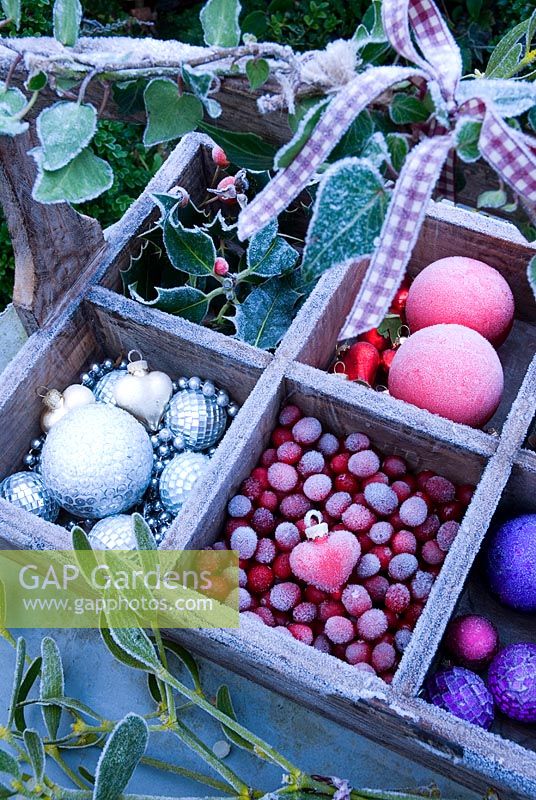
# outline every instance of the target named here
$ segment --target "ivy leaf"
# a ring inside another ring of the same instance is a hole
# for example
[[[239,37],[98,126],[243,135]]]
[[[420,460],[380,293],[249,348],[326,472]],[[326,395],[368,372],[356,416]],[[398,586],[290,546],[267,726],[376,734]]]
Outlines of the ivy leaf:
[[[349,156],[354,156],[361,155],[363,149],[374,133],[374,123],[370,114],[368,111],[363,111],[357,117],[332,152],[329,158],[330,162],[338,161]]]
[[[528,280],[534,296],[536,299],[536,255],[530,261],[528,265],[527,274]]]
[[[144,110],[144,104],[143,95],[146,85],[146,81],[142,79],[114,83],[112,87],[112,92],[113,98],[121,115],[127,116]]]
[[[58,102],[42,111],[37,118],[36,127],[37,133],[42,146],[42,167],[47,170],[55,171],[63,167],[82,152],[85,147],[89,144],[95,133],[97,125],[97,113],[93,105],[80,105],[75,102]]]
[[[216,698],[216,704],[217,708],[231,719],[237,721],[236,715],[228,686],[223,685],[218,688]],[[223,723],[221,723],[222,730],[226,738],[232,743],[239,747],[252,753],[255,753],[255,746],[246,739],[229,728]]]
[[[284,278],[273,278],[253,290],[242,304],[237,305],[235,317],[232,319],[235,325],[237,337],[242,341],[265,350],[272,349],[278,345],[293,319],[294,307],[299,297],[298,293],[291,289]]]
[[[0,750],[0,772],[8,774],[16,777],[20,777],[20,770],[16,759],[4,750]]]
[[[247,266],[253,274],[264,277],[274,277],[290,271],[295,265],[299,256],[298,252],[288,244],[286,240],[277,235],[278,229],[278,221],[274,220],[252,237],[247,252]]]
[[[6,19],[11,19],[17,30],[20,28],[21,16],[21,0],[1,0],[2,9],[5,15]]]
[[[372,165],[378,169],[383,166],[384,162],[389,162],[390,158],[389,150],[387,144],[384,134],[380,132],[376,132],[369,140],[363,149],[361,155],[362,158],[368,160]]]
[[[456,150],[461,160],[467,163],[472,163],[478,161],[480,157],[479,141],[482,125],[482,123],[476,121],[466,120],[460,123],[456,130]]]
[[[242,29],[244,33],[254,34],[258,41],[264,40],[266,36],[268,28],[268,22],[266,13],[259,10],[258,11],[254,11],[248,14],[243,21],[242,25]]]
[[[333,165],[325,174],[317,195],[313,217],[309,226],[301,271],[305,283],[318,279],[322,273],[331,267],[357,257],[371,253],[375,245],[375,239],[379,235],[388,203],[388,196],[381,174],[367,162],[357,158],[348,158]]]
[[[200,18],[203,30],[205,43],[209,46],[222,47],[236,47],[240,41],[240,33],[239,18],[241,7],[239,0],[208,0],[201,11]]]
[[[123,792],[146,749],[148,737],[148,729],[145,720],[134,713],[130,713],[116,725],[108,739],[97,764],[93,794],[93,800],[117,800]]]
[[[14,717],[18,699],[19,692],[23,676],[26,654],[26,643],[24,637],[19,637],[17,640],[15,668],[14,673],[12,690],[8,714],[7,728],[11,728]]]
[[[40,91],[45,88],[48,82],[48,77],[46,72],[40,70],[29,75],[29,76],[25,83],[26,88],[30,91]]]
[[[27,130],[29,126],[28,122],[19,120],[8,114],[5,110],[0,108],[0,135],[6,135],[14,137],[15,136],[23,133]]]
[[[165,78],[156,78],[149,82],[144,93],[144,98],[148,122],[143,135],[143,144],[147,147],[179,138],[196,129],[203,118],[203,106],[198,98],[190,94],[179,95],[177,85],[172,80]]]
[[[67,46],[74,46],[78,39],[80,25],[82,17],[82,8],[80,0],[55,0],[53,12],[53,33],[56,40]]]
[[[395,133],[389,133],[386,135],[387,147],[388,147],[391,164],[395,172],[399,173],[401,170],[406,157],[409,151],[409,145],[407,139],[403,134]]]
[[[158,297],[152,300],[147,300],[137,293],[137,282],[129,286],[130,297],[140,303],[169,313],[178,315],[192,322],[200,324],[206,316],[208,311],[208,303],[205,294],[197,288],[186,286],[175,288],[166,288],[154,287]]]
[[[94,155],[90,148],[86,148],[77,156],[65,166],[58,170],[50,171],[43,168],[42,163],[43,156],[41,148],[35,148],[29,152],[35,158],[38,168],[38,174],[32,192],[32,196],[35,200],[47,204],[66,202],[76,204],[88,201],[100,195],[112,186],[114,178],[112,169],[106,161]]]
[[[17,120],[16,115],[26,106],[26,99],[23,93],[17,88],[13,88],[6,90],[5,83],[0,81],[0,134],[14,136],[26,131],[29,127],[28,123],[22,120]]]
[[[271,170],[274,164],[275,148],[256,134],[235,132],[217,128],[207,123],[203,122],[199,125],[199,129],[206,133],[219,145],[224,149],[229,159],[235,165],[253,171],[259,171]]]
[[[489,208],[496,209],[504,207],[507,203],[508,199],[505,189],[500,189],[486,191],[480,194],[477,199],[477,208]]]
[[[36,782],[41,783],[44,777],[45,763],[45,749],[42,740],[37,731],[30,729],[26,729],[23,733],[23,740],[31,762]]]
[[[45,637],[42,641],[41,646],[42,666],[41,675],[40,700],[64,696],[64,678],[63,667],[59,650],[55,640],[50,637]],[[42,706],[43,717],[51,739],[56,738],[61,716],[61,708],[57,706]]]
[[[386,36],[383,27],[381,12],[381,0],[374,0],[363,18],[363,22],[358,27],[353,38],[357,42],[359,49],[369,44],[380,44],[386,42]]]
[[[403,325],[402,319],[397,314],[388,314],[380,324],[377,329],[378,333],[385,338],[390,339],[390,341],[393,345],[399,342],[400,336],[400,330]]]
[[[167,254],[174,268],[192,275],[201,276],[212,276],[216,257],[216,249],[211,237],[199,228],[188,229],[184,227],[180,221],[167,219],[163,227],[163,239]]]
[[[210,117],[215,119],[221,116],[222,110],[220,103],[209,96],[214,84],[214,75],[211,73],[200,73],[196,72],[186,64],[182,68],[182,76],[187,86],[202,103]]]
[[[262,58],[257,59],[252,59],[247,62],[246,67],[246,73],[252,90],[256,90],[265,84],[269,77],[270,71],[268,62]]]
[[[411,95],[401,94],[396,94],[389,108],[389,112],[391,119],[395,124],[399,125],[424,122],[430,117],[430,111],[424,102]]]
[[[301,151],[310,137],[314,129],[321,118],[330,100],[325,98],[308,109],[299,124],[294,135],[290,141],[281,147],[274,158],[274,169],[282,169],[290,165]]]

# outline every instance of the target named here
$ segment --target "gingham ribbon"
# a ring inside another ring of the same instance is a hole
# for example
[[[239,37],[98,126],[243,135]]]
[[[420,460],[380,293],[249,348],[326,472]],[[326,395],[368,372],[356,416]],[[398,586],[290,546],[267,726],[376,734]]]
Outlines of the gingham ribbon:
[[[394,67],[372,67],[348,83],[331,102],[306,144],[290,166],[280,172],[240,215],[238,229],[240,239],[249,238],[280,213],[304,189],[355,118],[372,100],[391,86],[403,80],[420,77],[436,83],[451,122],[450,130],[431,125],[428,137],[418,144],[408,155],[394,190],[378,243],[353,308],[341,333],[341,338],[348,338],[377,326],[387,312],[405,271],[424,219],[427,204],[456,142],[457,129],[467,115],[483,122],[478,146],[482,155],[508,185],[531,205],[536,206],[536,142],[508,125],[490,103],[475,97],[459,106],[456,102],[456,91],[461,75],[461,58],[459,49],[432,0],[383,0],[382,13],[385,32],[395,50],[418,66],[417,70]],[[413,43],[410,27],[418,49]]]

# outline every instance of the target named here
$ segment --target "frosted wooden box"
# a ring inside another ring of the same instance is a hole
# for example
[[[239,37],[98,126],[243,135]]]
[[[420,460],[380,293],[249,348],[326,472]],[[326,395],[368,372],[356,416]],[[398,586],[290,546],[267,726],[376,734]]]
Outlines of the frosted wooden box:
[[[344,663],[247,619],[238,631],[176,631],[172,634],[195,650],[334,719],[346,727],[389,746],[481,792],[491,786],[509,799],[536,797],[536,737],[532,728],[501,723],[500,733],[487,733],[435,708],[418,697],[425,678],[437,659],[445,626],[457,607],[492,611],[505,641],[536,638],[535,620],[500,610],[479,586],[478,553],[496,510],[536,511],[536,454],[522,448],[536,408],[536,363],[531,363],[536,347],[535,305],[526,279],[526,266],[534,251],[510,225],[448,206],[432,204],[410,266],[411,275],[439,257],[461,253],[485,260],[503,273],[515,294],[517,318],[514,330],[500,353],[505,369],[506,387],[503,402],[485,433],[457,424],[323,372],[333,354],[339,328],[351,306],[366,265],[332,270],[322,278],[273,356],[202,327],[136,303],[120,295],[120,272],[140,245],[136,237],[153,223],[158,213],[148,193],[181,184],[195,197],[204,189],[211,167],[205,137],[191,136],[184,139],[145,192],[107,236],[107,242],[91,257],[75,287],[65,286],[66,294],[3,374],[0,390],[1,413],[0,478],[19,468],[29,439],[37,433],[40,402],[34,391],[38,385],[66,386],[93,361],[137,347],[153,367],[166,370],[173,376],[197,373],[222,385],[243,406],[214,455],[206,481],[193,490],[162,545],[168,548],[197,548],[213,543],[220,534],[227,501],[250,471],[269,438],[281,403],[290,398],[336,433],[367,432],[377,449],[402,454],[414,468],[431,468],[456,481],[477,483],[477,490],[391,686]],[[68,532],[0,501],[0,532],[3,547],[69,547]]]

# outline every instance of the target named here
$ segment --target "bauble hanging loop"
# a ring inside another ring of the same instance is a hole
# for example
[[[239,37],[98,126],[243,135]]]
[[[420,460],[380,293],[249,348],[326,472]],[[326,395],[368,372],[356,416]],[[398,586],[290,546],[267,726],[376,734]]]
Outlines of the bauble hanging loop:
[[[148,429],[153,432],[157,430],[173,392],[173,387],[171,379],[166,373],[159,371],[150,371],[146,362],[139,351],[131,350],[128,355],[129,361],[127,368],[127,374],[118,379],[113,388],[113,395],[117,406],[130,413]],[[140,358],[134,359],[135,354]]]

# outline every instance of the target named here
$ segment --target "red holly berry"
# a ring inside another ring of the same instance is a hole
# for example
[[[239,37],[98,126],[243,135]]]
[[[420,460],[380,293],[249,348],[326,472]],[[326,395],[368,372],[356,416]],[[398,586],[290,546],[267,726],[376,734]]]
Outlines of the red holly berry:
[[[219,196],[218,198],[221,203],[228,205],[235,205],[237,202],[236,195],[235,180],[235,176],[225,176],[218,184],[216,188],[218,192],[224,192],[227,190],[224,196]]]
[[[292,427],[300,420],[303,415],[300,408],[291,404],[284,407],[281,411],[278,420],[280,425],[284,427]]]
[[[345,492],[352,494],[356,492],[358,488],[358,480],[350,473],[343,473],[336,476],[334,483],[334,487],[337,492]]]
[[[256,467],[251,474],[251,478],[259,482],[259,483],[263,489],[268,488],[269,484],[268,477],[267,468],[263,467]]]
[[[224,169],[228,167],[230,163],[224,150],[219,145],[215,145],[212,149],[212,159],[215,165],[219,167]]]
[[[226,276],[229,272],[230,267],[226,259],[222,257],[217,257],[214,264],[214,271],[215,275],[222,277]]]
[[[277,495],[273,491],[269,490],[264,490],[259,499],[259,505],[264,508],[268,509],[269,511],[273,512],[278,508],[279,502]]]
[[[398,290],[394,298],[390,308],[390,313],[401,315],[404,313],[409,293],[409,287],[403,284]]]
[[[348,467],[349,457],[350,457],[348,453],[339,453],[332,458],[329,464],[330,468],[334,474],[339,474],[346,473]]]
[[[261,457],[261,463],[263,467],[268,468],[277,461],[277,453],[276,448],[270,448],[265,450]]]

